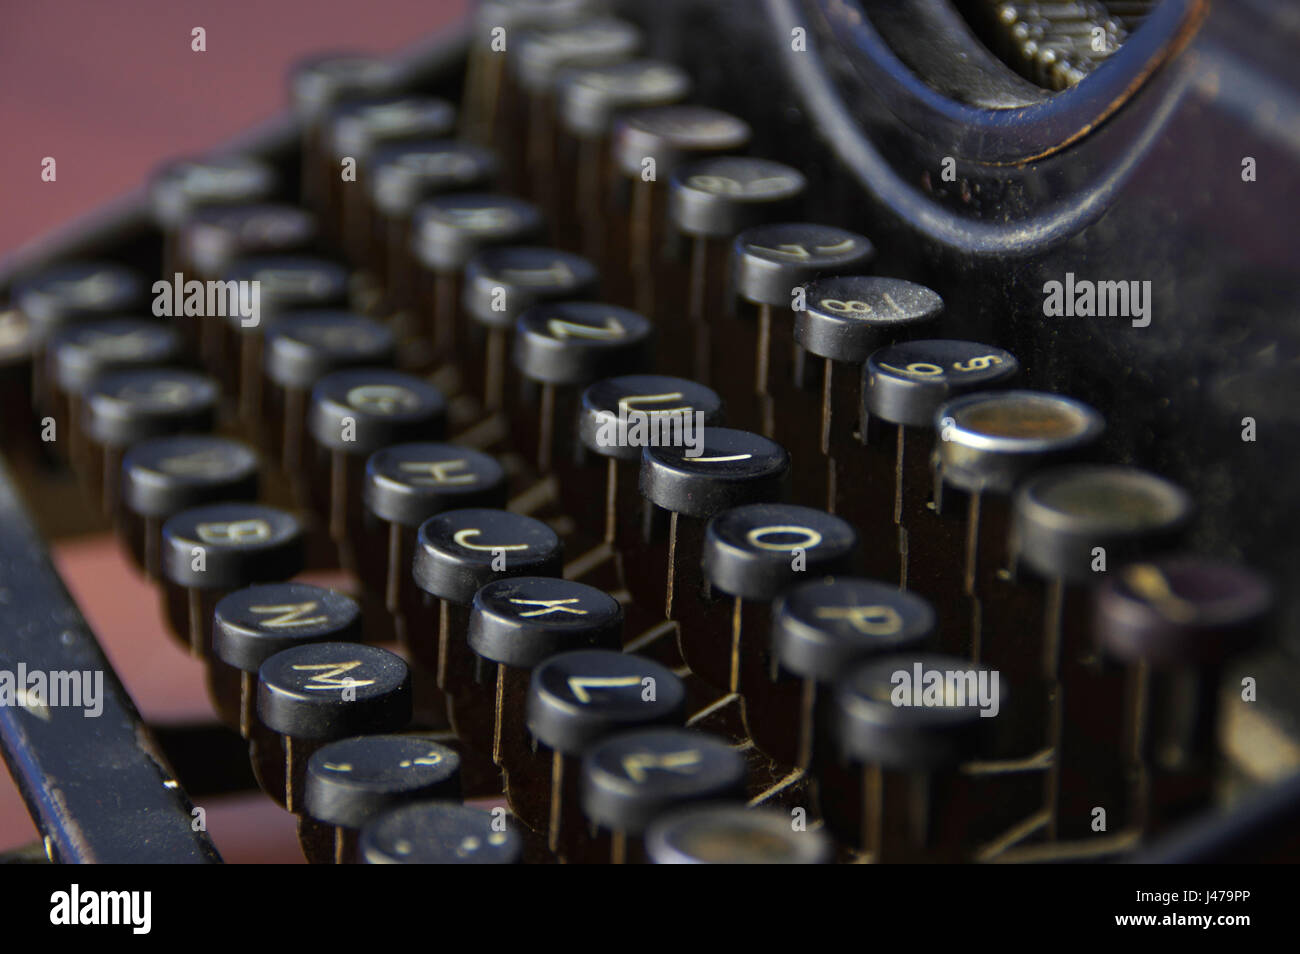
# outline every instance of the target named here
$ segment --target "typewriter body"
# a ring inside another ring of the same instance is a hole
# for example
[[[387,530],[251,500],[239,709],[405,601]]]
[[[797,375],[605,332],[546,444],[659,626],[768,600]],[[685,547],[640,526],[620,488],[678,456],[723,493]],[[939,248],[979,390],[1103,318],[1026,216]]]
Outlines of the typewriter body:
[[[294,71],[291,115],[219,154],[165,167],[134,199],[33,244],[2,265],[5,478],[0,484],[0,670],[104,673],[96,718],[57,704],[52,684],[0,708],[3,753],[53,861],[215,861],[218,850],[192,820],[205,798],[258,786],[295,816],[309,861],[961,862],[1291,860],[1300,855],[1300,639],[1297,408],[1300,164],[1300,15],[1268,0],[660,0],[636,3],[500,0],[482,3],[466,23],[390,61],[327,55]],[[174,645],[204,661],[215,715],[203,732],[144,725],[45,556],[45,537],[112,532],[154,584]]]

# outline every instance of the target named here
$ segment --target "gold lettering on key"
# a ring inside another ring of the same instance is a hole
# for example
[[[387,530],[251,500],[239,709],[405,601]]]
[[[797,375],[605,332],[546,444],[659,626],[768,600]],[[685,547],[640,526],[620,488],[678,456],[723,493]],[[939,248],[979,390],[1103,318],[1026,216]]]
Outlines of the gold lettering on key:
[[[581,703],[586,704],[591,701],[591,696],[586,690],[590,688],[614,688],[635,686],[640,687],[642,683],[642,677],[637,676],[615,677],[590,677],[574,676],[569,678],[567,682],[574,697]]]
[[[574,608],[567,604],[574,604],[580,602],[578,597],[559,599],[545,600],[517,599],[513,598],[508,601],[513,604],[535,606],[543,608],[520,613],[520,618],[525,618],[548,615],[555,612],[577,615],[589,615],[586,610]]]
[[[337,690],[349,687],[361,687],[375,684],[375,679],[357,680],[345,674],[362,665],[360,659],[341,663],[295,664],[292,670],[315,672],[308,680],[304,688],[310,690],[326,691]]]
[[[902,618],[894,608],[886,605],[860,606],[828,607],[818,608],[815,614],[818,618],[844,620],[852,627],[865,635],[878,636],[893,635],[902,629]]]
[[[686,750],[677,752],[661,754],[645,752],[629,754],[622,759],[622,766],[627,777],[638,784],[644,783],[650,770],[660,770],[673,772],[679,774],[691,774],[698,770],[701,759],[700,750]]]
[[[196,529],[197,536],[204,542],[216,544],[247,545],[271,539],[272,529],[267,521],[257,518],[236,521],[199,524]]]
[[[308,617],[304,614],[310,613],[318,607],[318,601],[309,601],[304,603],[254,606],[249,607],[250,612],[261,614],[281,614],[262,622],[263,626],[269,628],[282,628],[315,625],[329,621],[327,615]]]
[[[410,483],[418,485],[444,485],[448,484],[461,485],[474,483],[478,478],[472,473],[452,474],[454,469],[466,467],[466,459],[455,459],[447,461],[423,462],[402,462],[400,466],[401,471],[411,473],[428,472],[430,476],[410,478]]]
[[[745,540],[752,545],[766,550],[779,551],[790,551],[796,549],[808,549],[818,546],[823,540],[822,534],[810,528],[794,525],[770,525],[749,530]],[[765,542],[765,537],[780,534],[798,535],[803,538],[800,542],[778,544]]]
[[[513,544],[483,545],[469,542],[469,538],[478,536],[482,531],[477,528],[465,528],[453,535],[453,542],[467,549],[482,551],[514,551],[530,549],[528,544]]]

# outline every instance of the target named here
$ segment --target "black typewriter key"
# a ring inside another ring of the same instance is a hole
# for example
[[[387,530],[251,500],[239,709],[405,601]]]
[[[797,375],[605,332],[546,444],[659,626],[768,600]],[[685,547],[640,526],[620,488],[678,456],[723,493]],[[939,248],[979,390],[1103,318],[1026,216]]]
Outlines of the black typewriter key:
[[[269,388],[270,432],[267,436],[279,450],[279,463],[299,489],[302,479],[303,446],[310,390],[320,378],[333,371],[354,367],[391,366],[394,360],[395,343],[392,331],[384,325],[348,311],[313,311],[299,313],[278,322],[266,332],[264,343],[263,369]]]
[[[495,458],[478,451],[447,443],[417,442],[389,446],[371,454],[366,464],[362,495],[366,513],[364,530],[359,543],[358,575],[369,592],[380,596],[393,621],[398,640],[409,647],[417,659],[427,663],[434,632],[412,632],[407,617],[421,602],[412,588],[411,561],[421,551],[416,535],[424,521],[444,511],[476,507],[505,507],[507,491],[507,476]]]
[[[317,220],[314,215],[292,205],[280,204],[249,204],[199,208],[181,225],[177,237],[177,281],[216,281],[241,257],[312,251],[318,244]],[[233,310],[244,320],[259,320],[260,300],[240,286],[237,300],[221,301],[204,299],[196,314],[192,314],[189,295],[185,299],[185,313],[180,322],[207,367],[216,369],[234,357],[224,354],[226,322]]]
[[[550,771],[510,782],[516,791],[513,805],[527,797],[527,804],[515,808],[522,817],[535,817],[531,827],[548,832],[548,848],[569,861],[578,861],[585,841],[579,799],[581,756],[601,738],[628,729],[683,725],[686,718],[686,690],[681,679],[668,668],[637,655],[601,649],[574,650],[551,657],[532,670],[526,705],[527,729],[539,745],[550,751]]]
[[[545,774],[547,767],[527,742],[525,710],[531,670],[550,657],[570,650],[589,648],[616,649],[621,646],[624,617],[621,605],[608,593],[586,584],[546,576],[529,576],[494,580],[480,589],[473,598],[467,633],[468,646],[478,656],[481,691],[495,692],[492,742],[493,761],[501,767],[506,794],[513,799],[511,777],[522,779],[526,774]],[[539,821],[535,812],[523,819],[530,823]],[[486,672],[490,664],[495,664],[495,679]]]
[[[362,830],[358,850],[363,864],[516,864],[523,861],[524,841],[508,823],[503,809],[489,812],[444,801],[431,801],[402,806],[370,820]]]
[[[451,134],[456,122],[455,108],[445,100],[424,96],[399,96],[348,102],[335,107],[326,118],[330,151],[336,172],[326,180],[324,221],[334,238],[353,260],[366,260],[371,228],[364,192],[366,182],[373,173],[372,161],[376,150],[386,144],[421,139],[440,139]],[[341,172],[350,160],[352,176],[345,178]]]
[[[77,322],[129,313],[143,313],[147,303],[145,283],[137,273],[117,264],[100,262],[77,262],[48,268],[14,283],[9,298],[29,324],[34,341],[32,367],[32,394],[37,411],[43,411],[53,403],[49,391],[53,383],[46,381],[45,342],[60,327]]]
[[[539,303],[591,297],[595,292],[598,279],[595,267],[585,258],[553,248],[534,246],[503,246],[483,250],[467,263],[464,271],[461,303],[466,314],[485,330],[486,340],[483,350],[482,393],[484,407],[488,412],[502,410],[507,396],[506,385],[508,337],[521,313]]]
[[[1193,513],[1190,498],[1181,488],[1158,476],[1128,467],[1082,465],[1049,469],[1026,480],[1015,493],[1009,544],[1012,568],[1027,569],[1047,583],[1045,625],[1036,647],[1047,689],[1046,741],[1055,754],[1044,781],[1048,837],[1087,836],[1094,806],[1115,806],[1108,816],[1127,818],[1133,807],[1126,804],[1123,766],[1114,758],[1124,739],[1123,712],[1113,703],[1124,695],[1123,674],[1099,665],[1088,619],[1090,604],[1087,591],[1134,558],[1170,549],[1177,544]],[[1014,628],[1011,623],[990,633],[990,650],[1000,635]]]
[[[173,634],[188,646],[195,658],[208,659],[211,650],[209,626],[216,603],[228,592],[257,583],[283,581],[302,571],[304,563],[304,530],[298,519],[286,511],[254,503],[218,503],[189,508],[168,518],[162,528],[162,568],[164,609]]]
[[[356,735],[385,733],[403,729],[411,718],[412,706],[410,669],[400,656],[378,647],[356,643],[318,642],[285,649],[266,660],[258,670],[257,707],[260,722],[280,736],[284,758],[285,795],[284,806],[293,813],[301,812],[308,760],[324,743]]]
[[[651,315],[657,313],[654,291],[657,253],[666,234],[667,184],[675,170],[692,159],[740,151],[748,146],[752,132],[748,124],[732,114],[701,106],[681,104],[635,110],[617,121],[612,134],[611,153],[614,165],[630,189],[624,212],[616,205],[613,210],[626,220],[626,227],[609,232],[602,269],[620,281],[631,280],[636,308]]]
[[[741,801],[745,795],[746,765],[743,755],[723,740],[705,733],[675,728],[655,728],[618,733],[599,742],[584,755],[582,770],[581,804],[588,821],[611,833],[610,860],[615,863],[634,863],[644,860],[643,835],[652,823],[667,812],[693,802]]]
[[[613,576],[607,589],[635,592],[629,610],[629,632],[636,634],[642,631],[631,624],[650,626],[662,620],[662,578],[667,552],[666,533],[648,535],[643,532],[647,511],[652,505],[641,496],[638,483],[643,448],[650,446],[700,447],[705,428],[722,424],[723,404],[715,391],[691,381],[659,375],[634,374],[600,380],[584,390],[576,421],[580,463],[563,474],[559,488],[560,505],[565,513],[592,512],[594,502],[603,502],[603,518],[597,525],[577,527],[574,534],[591,547],[575,559],[574,578],[598,574],[597,579]],[[649,583],[632,586],[628,581],[640,579]],[[648,592],[653,601],[644,602]]]
[[[316,750],[308,760],[302,813],[299,818],[299,840],[309,863],[354,863],[359,832],[370,820],[405,804],[433,800],[458,801],[460,796],[460,758],[454,750],[418,737],[395,735],[371,735],[333,741]]]
[[[279,186],[279,177],[272,167],[260,160],[248,156],[232,155],[195,158],[168,163],[155,173],[149,185],[149,201],[155,223],[165,235],[161,275],[170,277],[177,269],[176,237],[179,229],[195,210],[208,206],[256,203],[270,199]]]
[[[657,509],[647,509],[645,535],[652,539],[662,533],[668,540],[663,573],[628,579],[634,601],[655,604],[662,599],[665,619],[675,621],[678,647],[689,632],[699,636],[717,623],[710,612],[711,592],[699,569],[708,518],[730,508],[752,503],[783,500],[788,492],[790,457],[784,448],[762,436],[730,428],[706,427],[702,439],[693,446],[647,446],[643,451],[639,483],[640,493]],[[663,510],[668,518],[666,530],[660,527]],[[655,577],[664,581],[660,588]]]
[[[1095,592],[1092,613],[1093,638],[1108,657],[1126,668],[1124,759],[1128,762],[1134,828],[1148,832],[1209,808],[1218,757],[1216,740],[1224,664],[1255,646],[1268,629],[1274,598],[1272,587],[1253,570],[1220,560],[1187,553],[1127,565],[1111,575]]]
[[[992,390],[1004,386],[1018,374],[1019,364],[1012,354],[995,346],[959,340],[927,339],[898,342],[871,353],[862,369],[859,431],[862,447],[857,453],[861,476],[855,481],[853,467],[837,485],[837,509],[860,525],[876,528],[897,527],[897,544],[872,547],[866,554],[866,570],[872,575],[908,586],[928,540],[910,536],[918,525],[928,525],[930,534],[939,534],[929,512],[933,480],[930,465],[936,412],[943,403],[968,392]],[[930,540],[930,550],[960,546],[960,540],[953,538],[942,541]]]
[[[803,680],[797,713],[799,735],[795,766],[807,770],[812,766],[818,726],[817,711],[822,691],[855,664],[873,656],[923,649],[934,637],[937,616],[933,607],[920,597],[879,581],[841,576],[833,579],[813,580],[786,590],[772,609],[771,646],[773,662]]]
[[[437,388],[416,377],[387,369],[355,368],[333,372],[320,379],[312,389],[307,428],[313,440],[312,495],[317,512],[326,519],[329,534],[339,547],[342,567],[356,572],[355,544],[361,533],[363,508],[362,495],[367,457],[386,446],[442,438],[446,428],[446,401]]]
[[[381,274],[391,304],[406,309],[417,307],[415,265],[409,252],[412,242],[412,220],[415,209],[421,202],[439,194],[491,188],[498,175],[499,163],[495,153],[484,147],[454,140],[441,139],[406,143],[382,147],[374,152],[366,185],[372,226],[369,238],[373,251],[367,264]]]
[[[362,641],[362,610],[350,596],[302,581],[257,584],[234,590],[221,598],[214,607],[212,627],[212,658],[209,662],[210,683],[219,682],[223,689],[233,686],[233,693],[215,695],[219,714],[245,738],[252,738],[256,727],[256,676],[261,664],[278,652],[306,643],[322,642],[343,643]]]
[[[263,383],[262,378],[263,348],[266,330],[282,317],[298,312],[347,308],[349,298],[349,272],[346,266],[322,257],[303,255],[252,256],[237,261],[221,275],[223,281],[258,282],[259,313],[256,321],[238,314],[227,316],[224,352],[228,360],[220,372],[223,384],[237,396],[240,421],[246,432],[257,436],[263,427]]]
[[[283,805],[285,784],[283,751],[279,737],[259,720],[257,713],[257,674],[263,662],[283,650],[307,643],[349,643],[362,641],[362,611],[356,601],[344,594],[304,582],[256,584],[229,592],[216,603],[212,623],[212,655],[207,664],[208,688],[219,716],[249,742],[249,757],[258,785]]]
[[[641,370],[650,364],[653,328],[649,320],[635,312],[602,302],[566,302],[541,303],[520,314],[515,327],[513,363],[522,376],[520,408],[536,408],[536,466],[540,474],[549,473],[555,460],[571,461],[576,453],[576,434],[574,425],[579,413],[581,388],[606,375],[618,375]]]
[[[562,28],[519,31],[510,48],[513,81],[519,92],[516,128],[523,132],[515,137],[516,145],[506,140],[504,147],[514,146],[518,168],[527,174],[515,185],[527,194],[540,198],[550,192],[557,173],[556,152],[557,105],[555,98],[557,79],[565,69],[608,65],[627,60],[637,52],[642,40],[640,28],[626,21],[605,17],[589,19]]]
[[[686,295],[665,314],[686,319],[682,325],[691,336],[694,347],[692,374],[702,380],[709,381],[711,352],[716,331],[712,317],[731,310],[726,295],[727,283],[717,279],[727,274],[732,239],[740,232],[763,223],[791,219],[808,183],[800,171],[778,162],[760,158],[720,156],[693,161],[675,171],[671,179],[667,213],[672,229],[690,245],[686,253],[688,264],[683,280]]]
[[[294,66],[290,78],[290,88],[293,105],[302,126],[301,194],[308,206],[318,207],[325,194],[329,177],[341,176],[341,168],[334,164],[328,150],[326,120],[329,109],[342,102],[391,94],[396,85],[397,71],[395,64],[373,56],[354,53],[332,53],[305,59]]]
[[[797,401],[800,389],[808,384],[803,346],[793,338],[794,308],[807,293],[800,288],[819,277],[864,272],[876,255],[872,243],[864,236],[835,227],[806,223],[773,223],[747,229],[733,239],[730,268],[732,287],[737,298],[756,308],[756,318],[732,307],[730,320],[718,322],[719,336],[728,341],[734,334],[742,347],[716,351],[712,381],[736,382],[734,398],[724,386],[723,393],[730,409],[753,408],[754,423],[766,436],[775,436],[777,408],[784,412]],[[742,362],[752,356],[752,373],[747,374]],[[747,375],[753,383],[747,390],[742,386]]]
[[[653,864],[830,864],[835,851],[831,840],[819,829],[795,828],[790,815],[779,810],[742,808],[738,806],[701,806],[670,813],[657,820],[647,832],[645,841],[647,858]]]
[[[418,267],[417,296],[429,309],[426,326],[433,343],[435,357],[463,368],[466,360],[461,354],[469,328],[461,310],[462,270],[479,251],[487,247],[533,241],[541,237],[545,222],[537,206],[522,199],[499,194],[470,192],[436,196],[415,207],[411,225],[411,252]]]
[[[610,133],[617,118],[629,110],[675,104],[690,94],[690,76],[677,65],[659,60],[639,59],[598,66],[565,70],[559,77],[554,91],[559,124],[566,134],[560,142],[559,162],[576,170],[573,177],[562,176],[552,185],[552,214],[557,217],[561,243],[571,248],[570,232],[576,225],[582,231],[580,248],[591,258],[598,255],[602,245],[606,199],[611,187]]]
[[[122,455],[133,443],[149,438],[190,431],[202,432],[212,428],[215,418],[218,392],[215,382],[202,374],[166,367],[110,372],[100,376],[84,394],[81,426],[89,445],[84,459],[86,478],[93,494],[99,496],[104,514],[116,512]]]
[[[799,720],[795,717],[803,690],[797,679],[781,678],[770,644],[772,601],[788,588],[806,580],[849,574],[853,570],[860,539],[852,525],[827,512],[794,505],[762,503],[742,506],[718,514],[708,523],[701,563],[711,599],[709,607],[712,626],[681,632],[679,639],[685,659],[692,671],[717,689],[744,697],[743,715],[750,736],[762,750],[786,766],[798,763],[800,741]]]
[[[1077,454],[1097,439],[1105,427],[1102,417],[1085,403],[1057,394],[1029,391],[974,392],[945,403],[935,411],[933,517],[922,531],[908,536],[909,558],[922,575],[909,575],[908,585],[940,605],[961,607],[943,618],[941,644],[945,650],[967,653],[976,661],[986,658],[984,626],[995,619],[1016,620],[1037,611],[1028,591],[1008,584],[1006,545],[1011,491],[1029,472]],[[1021,668],[996,650],[996,664],[1019,682]],[[964,533],[959,564],[951,543]]]
[[[49,412],[55,423],[55,434],[61,435],[68,459],[78,469],[85,446],[85,437],[81,430],[82,407],[85,395],[97,378],[106,372],[180,363],[182,357],[180,336],[174,327],[162,321],[139,318],[113,318],[88,321],[63,328],[52,335],[46,346],[48,380],[54,385],[48,391],[53,400]]]
[[[797,393],[803,400],[788,399],[776,408],[779,432],[798,459],[805,452],[820,453],[827,459],[826,487],[808,487],[810,500],[821,489],[827,506],[839,512],[841,501],[850,507],[848,515],[870,526],[888,527],[892,521],[880,519],[892,515],[887,503],[872,510],[854,512],[851,505],[865,497],[852,472],[862,454],[860,438],[863,367],[871,353],[934,323],[944,309],[939,295],[925,286],[895,278],[858,276],[839,276],[819,279],[806,286],[804,307],[795,311],[794,341],[811,359],[822,358],[820,426],[817,441],[798,445],[793,435],[808,432],[803,425],[807,414],[811,367],[796,355],[796,373],[804,389]],[[889,495],[880,494],[871,503],[887,500]]]
[[[861,789],[854,817],[841,817],[835,809],[826,811],[828,824],[837,827],[842,838],[856,837],[871,861],[970,861],[987,825],[975,794],[978,782],[960,771],[961,765],[987,750],[1009,691],[1001,674],[957,657],[907,653],[866,662],[845,675],[835,686],[832,715],[833,730],[843,762],[861,768]]]
[[[121,474],[121,518],[118,529],[127,551],[150,580],[159,580],[161,573],[161,527],[166,519],[181,511],[208,503],[256,500],[258,490],[260,462],[256,453],[245,444],[222,437],[202,435],[178,435],[149,439],[134,444],[123,454]]]
[[[249,256],[298,252],[309,249],[318,239],[316,215],[293,205],[277,203],[205,206],[196,210],[180,225],[178,233],[179,267],[184,279],[215,280],[238,259]]]

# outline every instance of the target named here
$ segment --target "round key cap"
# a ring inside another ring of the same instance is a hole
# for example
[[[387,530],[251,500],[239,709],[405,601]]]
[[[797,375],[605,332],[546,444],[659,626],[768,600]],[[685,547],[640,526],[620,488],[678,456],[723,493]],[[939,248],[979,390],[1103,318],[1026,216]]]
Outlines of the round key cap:
[[[739,296],[752,303],[787,306],[791,305],[793,289],[820,276],[861,272],[869,266],[875,255],[874,245],[864,236],[837,227],[806,223],[780,223],[756,226],[737,235],[733,243],[731,264],[734,287]]]
[[[412,248],[418,260],[434,271],[454,271],[463,267],[480,250],[489,246],[527,241],[540,236],[545,224],[538,207],[523,199],[492,193],[459,193],[432,198],[416,207],[412,220]]]
[[[1019,363],[1010,352],[993,346],[959,340],[935,339],[907,341],[884,347],[869,356],[865,364],[863,394],[865,414],[893,423],[917,427],[933,427],[936,410],[945,402],[967,392],[991,390],[1007,382],[1019,372]]]
[[[513,328],[519,315],[538,302],[588,297],[594,293],[598,277],[595,266],[583,257],[553,248],[534,246],[504,246],[481,250],[465,267],[462,304],[469,315],[487,327],[507,329]]]
[[[752,131],[748,124],[734,115],[707,107],[692,105],[669,105],[639,110],[628,114],[615,123],[612,149],[615,163],[625,176],[638,179],[642,176],[646,159],[654,159],[656,178],[666,180],[677,167],[692,158],[741,150],[749,143]]]
[[[127,509],[141,516],[165,518],[189,508],[219,501],[254,500],[257,492],[259,461],[255,452],[244,444],[226,438],[204,435],[178,435],[139,441],[126,451],[122,464],[122,497]]]
[[[907,654],[872,660],[857,667],[837,684],[834,695],[834,722],[843,754],[851,760],[903,770],[923,772],[955,765],[975,754],[982,732],[1007,702],[1007,689],[999,673],[958,657],[929,654]]]
[[[587,647],[617,648],[621,643],[623,613],[621,605],[605,592],[589,585],[551,577],[517,577],[496,580],[483,586],[474,596],[468,631],[469,647],[482,658],[522,669],[530,669],[556,653]]]
[[[569,67],[586,67],[604,65],[623,60],[635,54],[641,43],[641,31],[633,24],[613,18],[597,18],[557,28],[522,31],[513,38],[510,48],[512,65],[521,87],[531,93],[544,93],[552,88],[560,71]]]
[[[319,257],[307,255],[257,255],[238,260],[222,273],[223,280],[258,282],[260,300],[261,324],[266,324],[268,319],[287,312],[337,308],[347,305],[349,272],[345,265]],[[233,314],[227,317],[232,325],[247,327],[243,315]]]
[[[603,375],[630,372],[649,364],[653,327],[643,315],[625,308],[594,302],[551,302],[533,306],[519,316],[516,325],[513,363],[525,376],[534,381],[563,385],[584,385]]]
[[[54,381],[59,390],[78,395],[83,394],[98,376],[108,371],[161,365],[177,361],[181,354],[181,339],[175,328],[162,321],[139,318],[111,318],[80,323],[57,331],[51,338],[47,347]]]
[[[925,286],[895,278],[853,275],[820,278],[806,287],[806,308],[795,312],[794,339],[811,353],[845,363],[862,364],[875,349],[895,338],[913,333],[921,326],[937,319],[943,309],[943,302],[939,295]]]
[[[844,520],[823,511],[794,505],[759,503],[733,508],[715,516],[708,525],[702,560],[704,574],[716,588],[727,594],[753,600],[771,600],[788,587],[805,579],[850,572],[858,542],[857,531]]]
[[[997,392],[977,392],[943,403],[935,412],[935,426],[941,437],[936,446],[942,479],[964,490],[1008,493],[1025,471],[1050,459],[1085,446],[1099,437],[1105,425],[1102,416],[1086,404],[1055,393],[1012,390]]]
[[[261,202],[273,194],[278,184],[278,177],[273,169],[262,161],[245,156],[234,155],[182,160],[169,163],[155,173],[149,186],[151,206],[155,222],[164,230],[175,230],[195,209],[207,206]]]
[[[563,754],[581,754],[599,739],[619,731],[662,725],[681,726],[686,718],[686,693],[683,681],[667,668],[645,657],[610,650],[590,649],[565,652],[549,658],[533,669],[527,703],[527,726],[535,739]]]
[[[440,437],[445,429],[446,401],[437,388],[414,376],[386,369],[365,368],[336,371],[319,380],[313,388],[308,423],[311,434],[322,447],[350,454],[369,454],[388,445]]]
[[[581,799],[583,811],[591,821],[606,828],[635,835],[643,833],[656,818],[672,808],[689,802],[740,800],[744,795],[746,764],[743,755],[720,739],[700,732],[675,728],[659,728],[620,733],[600,741],[583,758]]]
[[[136,273],[119,265],[108,263],[86,262],[55,266],[15,283],[9,297],[39,329],[41,338],[60,325],[89,318],[107,317],[119,313],[143,310],[146,294],[144,283]]]
[[[558,75],[556,92],[558,112],[562,123],[569,132],[581,138],[594,139],[602,137],[610,131],[616,116],[630,109],[669,105],[680,101],[689,94],[691,83],[689,75],[675,64],[656,60],[640,59],[568,70]]]
[[[360,606],[348,595],[311,584],[296,581],[248,586],[225,595],[216,605],[213,620],[213,652],[218,659],[244,672],[256,672],[267,659],[289,648],[310,643],[356,643],[362,639]]]
[[[1028,479],[1015,496],[1011,548],[1014,554],[1043,576],[1081,582],[1094,578],[1100,547],[1104,554],[1104,567],[1116,567],[1142,552],[1169,545],[1190,519],[1193,504],[1186,492],[1167,480],[1134,468],[1111,466],[1058,467]]]
[[[262,722],[272,730],[292,738],[320,740],[397,730],[406,725],[411,715],[410,670],[401,657],[378,647],[354,643],[323,642],[294,646],[267,659],[259,669],[257,707]]]
[[[308,246],[317,238],[316,216],[296,206],[270,203],[204,207],[194,211],[181,226],[178,239],[181,261],[191,267],[201,276],[216,279],[240,257],[298,251]]]
[[[384,448],[371,455],[366,466],[364,501],[370,511],[382,519],[410,527],[417,527],[430,517],[442,511],[470,507],[504,506],[506,498],[506,476],[500,464],[492,456],[471,449],[449,444],[427,442],[403,444]]]
[[[418,138],[436,139],[449,135],[454,127],[456,118],[454,106],[442,99],[422,96],[401,96],[349,102],[336,107],[329,118],[331,148],[336,159],[351,157],[361,163],[366,162],[380,145]]]
[[[268,330],[264,354],[264,366],[268,377],[282,387],[306,390],[328,373],[342,368],[373,365],[380,366],[392,364],[395,350],[395,339],[390,328],[351,312],[341,311],[314,311],[294,314]]]
[[[293,67],[290,83],[292,97],[298,114],[311,122],[319,117],[334,103],[366,96],[381,96],[389,92],[395,84],[397,74],[394,64],[372,56],[350,53],[332,53],[313,57],[301,61]]]
[[[1093,628],[1098,641],[1113,656],[1128,662],[1142,661],[1157,667],[1214,664],[1252,647],[1264,633],[1274,605],[1274,592],[1269,583],[1255,572],[1233,563],[1197,555],[1177,555],[1129,565],[1103,582],[1096,595]]]
[[[870,580],[843,578],[809,581],[787,590],[775,604],[772,626],[772,648],[779,662],[793,673],[827,683],[839,677],[850,665],[866,657],[919,649],[935,633],[936,613],[928,601],[898,587]]]
[[[180,586],[202,589],[235,589],[255,582],[286,579],[301,571],[304,560],[304,530],[298,519],[286,511],[254,503],[218,503],[186,509],[169,518],[162,528],[164,578]]]
[[[790,459],[784,448],[763,436],[729,428],[705,427],[702,441],[694,447],[672,446],[647,447],[643,450],[640,489],[643,496],[666,510],[695,517],[708,518],[721,511],[744,504],[781,499],[788,486]]]
[[[89,438],[100,444],[115,447],[124,447],[144,439],[187,430],[202,431],[212,427],[218,394],[215,383],[205,375],[166,367],[113,372],[100,376],[86,393],[84,426]]]
[[[658,864],[828,864],[833,860],[833,844],[820,829],[794,830],[789,814],[778,810],[745,808],[738,806],[702,806],[673,812],[662,817],[651,826],[646,836],[646,849],[651,862]]]
[[[334,741],[315,751],[308,760],[304,804],[306,813],[320,822],[346,828],[360,828],[373,818],[393,808],[410,802],[439,799],[458,800],[460,796],[460,757],[454,750],[424,739],[395,735],[369,735]]]
[[[590,450],[603,456],[635,461],[641,457],[643,446],[687,446],[689,437],[703,437],[704,428],[719,425],[723,417],[722,399],[711,389],[692,381],[668,376],[632,374],[605,379],[589,386],[583,393],[578,427],[580,440]]]
[[[712,238],[729,238],[744,230],[789,213],[806,188],[806,178],[797,170],[782,163],[760,158],[722,156],[702,159],[686,164],[674,172],[671,181],[668,214],[676,228],[687,235]]]
[[[446,802],[423,802],[391,810],[374,819],[363,828],[360,843],[360,853],[364,862],[370,864],[515,864],[522,861],[523,841],[517,832],[505,825],[505,813],[492,813]]]
[[[378,209],[386,215],[409,216],[418,202],[440,193],[452,192],[487,186],[498,174],[499,163],[495,154],[482,146],[451,140],[431,140],[390,145],[376,149],[373,154],[369,174],[370,196]]]
[[[534,518],[497,509],[465,508],[437,514],[420,525],[412,572],[417,585],[426,593],[462,605],[470,604],[478,590],[493,580],[519,576],[560,577],[563,567],[563,547],[559,536],[545,523]]]

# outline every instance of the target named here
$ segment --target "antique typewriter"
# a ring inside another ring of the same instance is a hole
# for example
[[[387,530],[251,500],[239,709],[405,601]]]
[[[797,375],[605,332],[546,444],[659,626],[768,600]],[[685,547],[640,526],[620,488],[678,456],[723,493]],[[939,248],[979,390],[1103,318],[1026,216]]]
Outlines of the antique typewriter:
[[[1297,423],[1300,14],[1283,0],[482,0],[466,23],[394,59],[326,52],[291,71],[292,113],[275,127],[209,155],[165,158],[135,201],[27,248],[1,271],[0,744],[44,844],[28,861],[218,862],[202,816],[212,799],[259,790],[295,818],[303,855],[319,863],[778,863],[1296,860],[1300,855],[1300,636]],[[172,634],[147,652],[188,654],[203,664],[213,715],[207,726],[145,725],[47,556],[47,539],[109,533],[158,598],[133,609]]]

